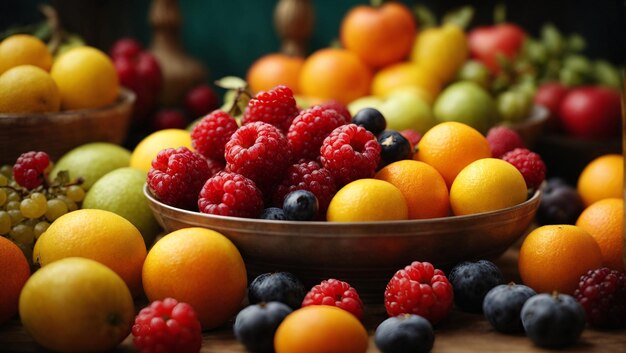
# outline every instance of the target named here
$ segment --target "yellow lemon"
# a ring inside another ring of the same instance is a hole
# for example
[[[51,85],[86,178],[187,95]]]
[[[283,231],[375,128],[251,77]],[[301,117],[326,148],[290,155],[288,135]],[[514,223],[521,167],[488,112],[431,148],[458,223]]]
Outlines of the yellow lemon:
[[[0,113],[34,113],[57,112],[60,108],[60,96],[58,88],[55,82],[47,72],[37,66],[29,65],[21,65],[8,70],[0,76]]]
[[[391,65],[382,69],[376,73],[372,81],[372,86],[371,91],[373,95],[383,97],[388,95],[392,91],[397,88],[407,86],[417,87],[428,92],[431,97],[436,97],[441,90],[441,85],[439,78],[419,65],[413,62],[403,62]],[[432,98],[428,100],[433,101]]]
[[[468,46],[464,31],[459,26],[449,24],[439,27],[429,28],[421,32],[417,37],[411,53],[411,60],[415,62],[438,77],[441,82],[449,82],[467,59],[469,52]]]
[[[130,167],[136,168],[148,172],[150,169],[152,161],[162,149],[169,148],[188,147],[186,148],[192,149],[192,145],[190,132],[182,129],[163,129],[155,132],[147,136],[136,146],[131,155],[130,160]]]
[[[327,221],[334,222],[371,221],[404,220],[408,219],[408,208],[406,200],[401,191],[395,186],[387,181],[368,178],[356,180],[346,185],[339,190],[332,199],[327,210]]]
[[[0,44],[0,74],[14,67],[22,65],[31,65],[36,66],[46,71],[50,70],[52,63],[52,56],[45,43],[35,36],[24,34],[15,34],[4,39]]]

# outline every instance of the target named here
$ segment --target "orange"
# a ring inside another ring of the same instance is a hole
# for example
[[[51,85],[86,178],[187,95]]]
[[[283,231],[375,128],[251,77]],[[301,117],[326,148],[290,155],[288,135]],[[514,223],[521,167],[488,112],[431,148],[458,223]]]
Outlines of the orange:
[[[449,198],[448,189],[442,176],[431,166],[425,163],[413,160],[402,160],[389,164],[376,173],[375,178],[389,182],[398,188],[402,193],[407,201],[409,215],[408,219],[419,219],[441,217],[447,216],[449,212]]]
[[[124,280],[134,297],[141,293],[141,273],[144,260],[146,256],[146,248],[143,238],[137,228],[126,219],[112,212],[94,209],[80,209],[58,217],[38,239],[33,250],[33,261],[44,267],[58,260],[69,257],[82,257],[92,259],[105,265],[114,271]]]
[[[161,300],[167,297],[172,297],[191,305],[197,314],[204,330],[220,326],[236,314],[246,293],[247,283],[246,271],[242,257],[232,242],[220,233],[204,228],[184,228],[168,234],[155,243],[147,256],[143,269],[143,282],[145,293],[150,301]]]
[[[46,71],[50,70],[52,63],[52,56],[45,43],[38,38],[34,36],[26,34],[16,34],[8,37],[0,43],[0,74],[14,67],[21,65],[31,65],[36,66]]]
[[[336,99],[344,104],[348,104],[355,99],[369,94],[372,73],[363,61],[357,55],[350,51],[344,49],[332,48],[325,48],[317,51],[310,55],[305,61],[300,73],[299,82],[301,95],[324,100]]]
[[[153,160],[162,149],[169,148],[187,147],[188,149],[193,150],[190,132],[182,129],[165,129],[156,131],[145,137],[137,144],[130,157],[129,166],[138,169],[145,171],[146,173],[150,170]]]
[[[575,224],[590,233],[600,247],[604,266],[620,271],[624,270],[623,256],[624,246],[624,203],[623,199],[615,198],[607,198],[593,203],[583,210]]]
[[[255,60],[248,70],[246,75],[248,84],[253,94],[263,91],[267,91],[279,85],[285,85],[289,87],[295,95],[299,93],[299,77],[304,61],[303,57],[290,56],[279,53],[271,53],[263,56]]]
[[[409,8],[402,4],[395,2],[388,2],[377,8],[363,5],[353,7],[344,17],[340,26],[340,35],[343,46],[349,50],[354,52],[368,65],[373,68],[379,68],[389,65],[407,58],[411,50],[417,30],[413,14]]]
[[[602,257],[600,248],[592,236],[586,231],[579,227],[572,225],[547,225],[534,229],[524,240],[520,250],[518,264],[522,281],[539,293],[556,291],[572,295],[578,284],[580,277],[590,270],[602,267]]]
[[[278,327],[274,337],[275,353],[366,353],[369,342],[367,331],[358,319],[350,313],[342,309],[333,306],[319,305],[311,305],[297,310],[288,315]]]
[[[399,220],[404,220],[408,219],[408,209],[407,202],[401,190],[389,182],[382,180],[370,178],[363,178],[351,182],[344,186],[335,194],[331,200],[327,210],[327,221],[332,222],[378,221]]]
[[[624,170],[624,160],[622,155],[616,154],[606,154],[595,159],[588,163],[580,174],[577,184],[577,189],[586,207],[597,201],[606,198],[623,198],[624,188],[623,180]]]
[[[417,151],[412,159],[422,161],[434,167],[443,177],[448,187],[451,187],[453,181],[457,175],[465,166],[478,159],[491,157],[491,152],[489,144],[484,136],[475,129],[465,124],[457,122],[444,122],[437,125],[427,131],[418,144]]]
[[[0,290],[0,325],[15,315],[18,311],[18,302],[20,293],[30,275],[30,268],[26,258],[18,246],[3,236],[0,236],[0,282],[2,286],[2,290]]]
[[[403,62],[394,64],[381,69],[374,76],[371,90],[373,95],[380,96],[386,96],[393,91],[398,88],[409,86],[428,92],[429,101],[432,101],[438,95],[441,90],[441,85],[437,77],[419,65],[412,62]]]
[[[0,113],[38,113],[55,112],[59,111],[61,103],[59,90],[55,82],[47,72],[36,66],[30,65],[22,65],[9,69],[0,76]]]

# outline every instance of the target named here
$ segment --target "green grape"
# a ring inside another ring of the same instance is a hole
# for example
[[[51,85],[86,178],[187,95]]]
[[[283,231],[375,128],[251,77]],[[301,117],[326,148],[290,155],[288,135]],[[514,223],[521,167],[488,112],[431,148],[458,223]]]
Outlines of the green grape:
[[[79,208],[75,202],[64,195],[59,195],[58,194],[57,199],[61,200],[66,203],[69,212],[74,211]]]
[[[584,38],[579,34],[575,33],[575,34],[570,35],[567,40],[567,45],[569,50],[573,52],[581,52],[585,49],[586,45],[586,42]]]
[[[525,92],[509,90],[500,94],[497,99],[497,105],[498,111],[503,120],[510,122],[517,122],[522,120],[528,116],[532,107],[532,99]]]
[[[35,240],[33,228],[28,226],[24,224],[18,224],[13,227],[9,233],[9,237],[15,241],[23,244],[27,246],[32,246],[34,243],[34,238]]]
[[[20,223],[24,220],[24,217],[19,209],[15,210],[9,210],[7,211],[11,219],[11,225],[14,226]]]
[[[560,55],[564,48],[565,42],[561,34],[557,28],[552,24],[545,24],[541,30],[541,37],[542,41],[546,48],[549,53],[555,55]]]
[[[583,74],[579,72],[573,70],[566,67],[563,67],[559,72],[559,81],[568,87],[572,87],[579,86],[585,83],[585,79]]]
[[[66,195],[69,199],[75,202],[80,202],[84,199],[85,195],[85,192],[83,188],[77,185],[72,185],[67,188]]]
[[[40,221],[33,227],[34,231],[34,235],[36,239],[38,239],[40,235],[44,233],[48,228],[50,225],[50,223],[45,221]]]
[[[4,188],[0,187],[0,207],[4,205],[7,200],[7,194]]]
[[[13,191],[9,191],[7,195],[7,201],[21,201],[22,198],[21,197],[18,192]]]
[[[7,186],[8,184],[8,179],[5,175],[1,174],[0,175],[0,186]]]
[[[47,201],[47,210],[45,214],[46,219],[51,222],[55,220],[68,212],[68,207],[66,203],[59,198],[55,198]]]
[[[569,55],[564,58],[563,62],[563,66],[569,69],[585,75],[590,74],[592,70],[592,66],[591,62],[587,58],[582,55]]]
[[[20,208],[20,201],[9,201],[6,205],[6,207],[5,207],[7,211],[14,210],[19,210]]]
[[[47,205],[44,204],[45,207],[41,207],[41,205],[37,202],[31,198],[25,198],[20,204],[20,210],[24,217],[31,219],[35,219],[39,218],[44,215],[47,209]]]
[[[8,178],[11,178],[13,173],[12,172],[12,166],[10,165],[4,165],[0,167],[0,174],[1,174]]]
[[[4,211],[0,211],[0,235],[4,235],[8,234],[11,228],[11,218],[8,212]]]

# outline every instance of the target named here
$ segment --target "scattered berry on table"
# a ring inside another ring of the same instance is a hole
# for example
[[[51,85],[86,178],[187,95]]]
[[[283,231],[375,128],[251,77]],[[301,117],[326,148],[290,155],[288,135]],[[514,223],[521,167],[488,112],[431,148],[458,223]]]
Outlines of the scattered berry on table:
[[[264,203],[262,194],[253,181],[237,173],[221,171],[209,178],[203,186],[200,192],[197,201],[200,212],[209,214],[238,217],[251,218],[257,218],[263,210]]]
[[[275,272],[273,273],[265,273],[258,276],[252,281],[248,289],[248,299],[251,304],[256,304],[262,302],[276,301],[286,304],[294,310],[299,309],[306,294],[306,289],[300,280],[293,274],[289,272]]]
[[[264,209],[259,217],[260,219],[273,220],[286,220],[286,217],[282,208],[274,207],[269,207]]]
[[[581,196],[575,188],[562,179],[558,178],[549,178],[545,186],[542,190],[542,197],[536,215],[536,220],[539,225],[554,224],[574,224],[584,209],[584,205]]]
[[[19,185],[28,189],[33,189],[43,184],[46,178],[46,172],[49,168],[50,164],[49,156],[45,152],[37,151],[31,151],[22,154],[18,157],[13,167],[13,178]]]
[[[525,144],[519,134],[515,131],[507,127],[501,126],[497,126],[489,129],[487,133],[486,138],[490,146],[493,158],[501,158],[504,154],[517,148],[526,148]]]
[[[527,300],[537,294],[534,290],[524,285],[511,283],[498,285],[490,290],[486,295],[484,299],[482,309],[485,316],[489,322],[497,331],[505,333],[512,333],[523,332],[523,327],[520,316],[522,307]]]
[[[383,321],[376,329],[374,339],[376,345],[382,353],[426,353],[430,352],[433,346],[435,337],[432,325],[428,320],[418,315],[412,314],[401,314],[401,315],[390,317]]]
[[[238,125],[235,119],[229,114],[221,110],[215,110],[202,118],[195,126],[191,133],[192,145],[196,151],[204,156],[204,157],[218,161],[224,161],[224,153],[225,145],[229,140],[232,134],[238,129]]]
[[[318,200],[314,194],[307,190],[295,190],[286,195],[283,202],[283,211],[287,220],[302,221],[310,221],[317,218],[319,209]]]
[[[239,312],[235,319],[233,329],[236,339],[244,345],[248,351],[256,353],[274,353],[274,336],[277,329],[286,316],[293,311],[290,307],[280,302],[263,302],[258,304],[249,305]]]
[[[384,131],[386,127],[386,120],[382,113],[374,108],[365,108],[360,110],[353,116],[351,121],[352,123],[363,127],[375,135],[377,135]]]
[[[382,168],[387,165],[400,160],[411,159],[413,154],[410,142],[401,134],[399,132],[392,130],[385,130],[378,135],[378,141],[381,146],[381,156],[378,168]]]
[[[626,326],[626,274],[622,272],[604,267],[599,269],[591,270],[586,274],[582,276],[574,295],[585,311],[587,322],[592,326],[602,328],[618,328]]]
[[[525,148],[518,148],[506,153],[502,157],[502,159],[514,165],[520,172],[524,178],[528,189],[537,189],[545,179],[546,169],[545,164],[539,155]]]
[[[299,111],[292,90],[288,87],[283,85],[279,85],[268,91],[262,91],[256,94],[248,103],[242,117],[242,124],[245,125],[254,122],[264,122],[272,125],[278,128],[284,133],[288,131],[293,119],[298,115]]]
[[[307,159],[311,160],[315,159],[319,156],[322,143],[327,136],[336,128],[345,124],[345,118],[335,110],[321,106],[314,106],[310,108],[303,110],[294,118],[292,123],[288,130],[287,135],[294,159]]]
[[[323,102],[319,105],[323,107],[333,109],[338,112],[342,117],[343,115],[344,120],[343,124],[347,124],[351,122],[352,116],[346,105],[336,100],[331,100]]]
[[[307,190],[313,193],[318,201],[320,214],[324,214],[326,211],[330,202],[337,191],[334,179],[328,169],[322,167],[317,161],[303,161],[289,166],[283,179],[279,184],[274,192],[273,199],[274,204],[282,207],[285,196],[289,193],[296,190]]]
[[[503,277],[499,268],[491,262],[486,260],[480,260],[476,262],[462,262],[453,267],[448,276],[448,278],[454,290],[454,301],[457,307],[465,311],[474,312],[481,312],[485,295],[493,288],[498,285],[503,283]]]
[[[338,307],[351,313],[360,320],[363,315],[363,304],[356,290],[346,282],[331,278],[323,281],[319,284],[314,286],[306,295],[302,303],[302,307],[313,305],[326,305]]]

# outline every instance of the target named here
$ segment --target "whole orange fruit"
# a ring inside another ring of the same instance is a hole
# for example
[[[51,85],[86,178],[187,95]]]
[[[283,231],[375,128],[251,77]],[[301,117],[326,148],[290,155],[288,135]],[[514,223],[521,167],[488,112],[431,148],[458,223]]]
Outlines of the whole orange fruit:
[[[299,80],[300,72],[304,63],[304,58],[277,53],[271,53],[263,56],[255,60],[248,70],[246,75],[246,79],[253,94],[263,91],[267,91],[279,85],[286,85],[296,94],[300,93],[299,86]]]
[[[606,198],[623,198],[624,188],[623,177],[624,179],[624,160],[622,155],[616,154],[606,154],[595,159],[588,163],[580,174],[577,184],[577,189],[586,207],[597,201]]]
[[[232,242],[220,233],[204,228],[191,227],[171,232],[156,242],[148,254],[143,269],[143,284],[145,293],[150,301],[159,300],[170,297],[189,304],[194,308],[204,330],[211,329],[221,325],[236,314],[246,293],[247,281],[245,265],[239,252]]]
[[[520,249],[518,264],[519,270],[523,283],[529,286],[539,293],[556,291],[572,295],[578,285],[580,277],[588,271],[602,267],[602,257],[600,248],[592,236],[586,231],[579,227],[572,225],[547,225],[535,229],[525,238]]]
[[[354,52],[368,65],[373,68],[379,68],[406,59],[411,51],[417,30],[416,24],[412,13],[405,5],[395,2],[388,2],[377,8],[363,5],[354,7],[345,15],[340,26],[340,36],[343,46],[349,50]]]
[[[319,305],[312,305],[297,310],[288,315],[279,326],[274,337],[274,344],[276,353],[366,353],[369,342],[368,334],[361,322],[352,314],[342,309],[333,306]]]
[[[2,285],[2,290],[0,290],[0,325],[14,316],[18,311],[18,302],[20,293],[23,287],[30,275],[30,268],[26,258],[18,246],[3,236],[0,236],[0,282]]]
[[[620,271],[624,270],[623,256],[624,248],[624,200],[617,198],[608,198],[595,202],[583,210],[576,222],[576,225],[585,230],[594,238],[600,247],[604,266]]]
[[[53,59],[51,54],[46,44],[38,38],[32,35],[26,34],[16,34],[8,37],[0,42],[0,74],[14,67],[22,65],[33,65],[38,67],[45,71],[49,71],[52,65]]]
[[[329,204],[326,216],[328,222],[348,222],[371,221],[406,220],[408,217],[408,208],[406,200],[401,190],[389,182],[382,180],[371,178],[363,178],[351,182],[344,186],[334,195]]]

